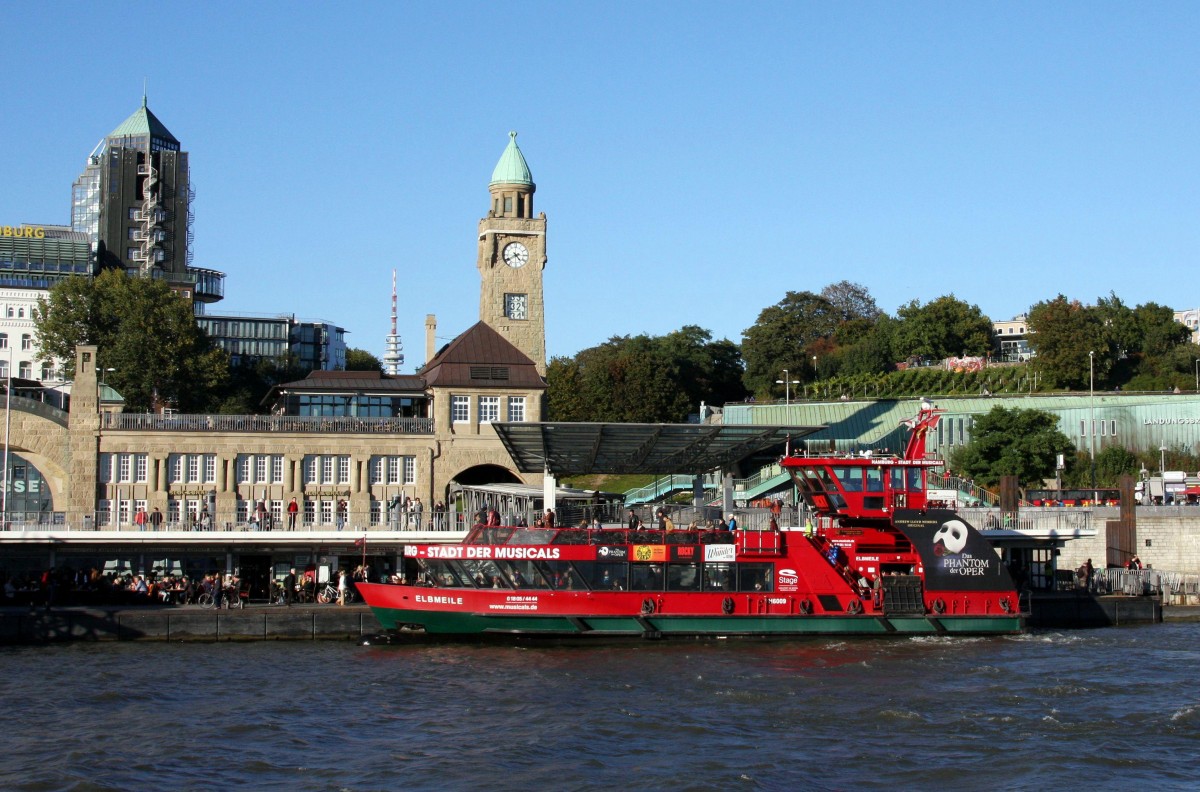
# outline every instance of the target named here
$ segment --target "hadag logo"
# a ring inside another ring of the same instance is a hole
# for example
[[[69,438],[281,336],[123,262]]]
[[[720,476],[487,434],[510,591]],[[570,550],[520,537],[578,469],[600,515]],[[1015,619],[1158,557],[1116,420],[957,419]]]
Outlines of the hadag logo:
[[[778,580],[780,585],[798,585],[798,575],[794,569],[780,569],[778,572]]]
[[[967,526],[960,520],[952,519],[943,523],[933,536],[933,550],[936,556],[953,555],[960,554],[966,545],[967,535]]]

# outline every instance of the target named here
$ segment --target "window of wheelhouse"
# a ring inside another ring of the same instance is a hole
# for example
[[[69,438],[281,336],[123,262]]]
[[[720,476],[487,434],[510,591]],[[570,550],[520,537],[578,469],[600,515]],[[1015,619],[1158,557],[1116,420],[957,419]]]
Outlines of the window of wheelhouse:
[[[842,489],[847,493],[856,492],[862,492],[864,488],[863,479],[863,472],[862,468],[851,466],[833,466],[831,469],[834,476],[840,481]]]
[[[746,592],[769,592],[773,590],[773,584],[772,563],[744,563],[738,565],[738,590]]]

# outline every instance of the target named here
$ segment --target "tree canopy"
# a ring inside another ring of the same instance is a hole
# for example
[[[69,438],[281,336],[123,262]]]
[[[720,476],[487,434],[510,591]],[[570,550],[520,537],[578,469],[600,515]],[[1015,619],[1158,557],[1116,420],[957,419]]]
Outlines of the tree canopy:
[[[33,313],[39,340],[39,360],[61,360],[68,376],[74,376],[74,349],[79,344],[95,344],[98,348],[98,366],[104,370],[106,383],[120,392],[130,411],[151,411],[156,407],[170,405],[186,413],[210,409],[229,377],[229,358],[197,325],[190,302],[175,293],[162,281],[128,276],[120,270],[106,270],[94,278],[71,277],[54,286]]]
[[[1023,486],[1040,485],[1045,478],[1054,477],[1058,453],[1073,463],[1075,447],[1071,440],[1058,429],[1058,418],[1041,410],[1008,409],[998,405],[989,412],[974,419],[970,442],[953,454],[950,463],[953,469],[987,487],[996,487],[1002,475],[1016,475]]]
[[[741,385],[741,369],[737,346],[726,340],[712,341],[710,332],[695,326],[688,326],[665,336],[614,337],[603,344],[582,351],[572,358],[556,357],[549,362],[547,373],[548,388],[547,413],[552,421],[681,422],[698,409],[701,401],[719,404],[744,398],[745,392]]]
[[[347,348],[345,359],[345,370],[350,371],[377,371],[382,373],[384,369],[381,361],[374,355],[368,351],[357,348]]]
[[[922,306],[916,299],[900,307],[897,312],[899,322],[893,337],[894,350],[902,357],[914,356],[935,359],[962,356],[985,356],[993,349],[993,332],[992,323],[977,306],[968,304],[951,294],[934,299]]]

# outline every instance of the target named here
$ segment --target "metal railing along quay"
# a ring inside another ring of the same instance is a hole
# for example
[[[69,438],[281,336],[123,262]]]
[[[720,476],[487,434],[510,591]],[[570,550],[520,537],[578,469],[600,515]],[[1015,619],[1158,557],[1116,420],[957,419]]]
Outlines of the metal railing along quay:
[[[246,432],[356,434],[433,434],[433,421],[428,417],[368,417],[193,414],[160,415],[154,414],[103,413],[101,417],[101,428],[107,430],[190,432]]]

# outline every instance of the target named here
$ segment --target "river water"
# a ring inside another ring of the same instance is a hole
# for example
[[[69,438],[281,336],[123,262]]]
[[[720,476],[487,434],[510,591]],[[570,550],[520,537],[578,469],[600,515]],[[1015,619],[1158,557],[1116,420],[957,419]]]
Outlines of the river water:
[[[1200,783],[1200,623],[1180,623],[1106,630],[1050,632],[1000,638],[823,639],[782,643],[719,642],[517,647],[488,645],[363,646],[334,642],[218,644],[75,644],[0,649],[0,690],[3,694],[0,788],[16,790],[437,789],[557,790],[1036,789],[1104,787],[1194,790]]]

